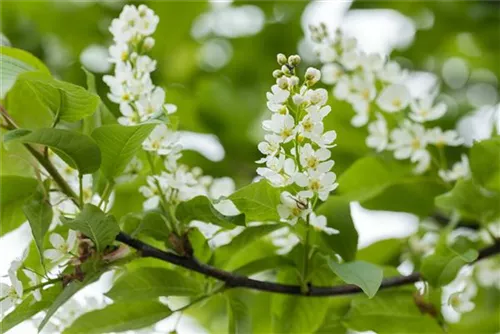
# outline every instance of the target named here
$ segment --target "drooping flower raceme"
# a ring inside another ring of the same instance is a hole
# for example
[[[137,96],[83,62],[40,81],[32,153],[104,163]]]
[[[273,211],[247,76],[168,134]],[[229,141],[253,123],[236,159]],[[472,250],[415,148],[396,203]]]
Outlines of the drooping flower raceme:
[[[313,87],[321,78],[320,71],[311,67],[307,69],[303,80],[299,79],[295,70],[300,61],[300,56],[294,55],[287,57],[279,53],[278,64],[282,67],[273,72],[276,82],[267,94],[267,105],[272,114],[270,119],[263,121],[262,126],[267,133],[264,141],[258,144],[258,148],[264,156],[257,162],[265,165],[257,169],[257,173],[268,180],[273,186],[280,188],[291,185],[299,186],[300,190],[296,192],[282,191],[281,196],[281,203],[277,208],[279,215],[284,222],[294,225],[299,221],[307,222],[316,229],[330,234],[339,232],[328,227],[324,216],[316,216],[313,210],[317,200],[326,200],[328,196],[337,186],[335,173],[331,171],[334,164],[329,148],[333,147],[336,136],[335,131],[325,131],[324,118],[330,113],[331,109],[327,104],[328,94],[325,89]]]
[[[152,48],[155,42],[151,36],[156,29],[160,18],[150,9],[144,5],[137,6],[131,5],[125,5],[119,17],[113,20],[110,29],[113,36],[114,44],[110,46],[109,51],[110,56],[109,61],[115,64],[114,76],[108,75],[103,77],[104,82],[110,87],[109,99],[119,105],[122,116],[117,119],[119,123],[125,125],[134,125],[158,117],[164,113],[170,114],[176,111],[176,106],[171,104],[165,104],[165,91],[160,87],[155,86],[151,79],[151,74],[156,68],[156,61],[150,58],[147,54]]]
[[[312,37],[316,45],[316,52],[323,65],[321,69],[323,83],[333,86],[332,92],[337,99],[350,103],[355,113],[350,123],[356,127],[368,126],[368,134],[365,144],[379,152],[386,150],[392,151],[396,159],[408,159],[416,165],[414,172],[418,174],[426,172],[435,160],[433,154],[439,156],[440,162],[438,168],[443,170],[438,174],[446,181],[453,181],[462,176],[452,171],[446,171],[443,150],[447,146],[462,146],[463,141],[455,130],[444,131],[438,127],[429,127],[428,122],[437,120],[445,115],[447,106],[442,102],[436,103],[437,90],[417,99],[412,97],[408,88],[404,83],[409,73],[402,69],[397,62],[383,59],[379,54],[367,54],[357,50],[357,40],[345,36],[339,31],[331,38],[323,24],[318,27],[311,27]]]

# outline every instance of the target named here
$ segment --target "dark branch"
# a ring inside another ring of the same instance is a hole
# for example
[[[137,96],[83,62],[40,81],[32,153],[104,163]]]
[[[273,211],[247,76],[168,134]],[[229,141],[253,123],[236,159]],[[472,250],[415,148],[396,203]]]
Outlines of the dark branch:
[[[360,288],[354,285],[349,284],[329,287],[309,286],[308,292],[304,293],[299,285],[292,285],[261,281],[252,279],[248,277],[229,272],[199,262],[194,258],[184,257],[158,249],[128,235],[120,231],[115,240],[122,242],[139,251],[143,257],[151,257],[159,259],[225,282],[226,286],[230,288],[236,287],[247,288],[255,290],[286,294],[294,295],[319,296],[335,296],[352,294],[362,292]],[[383,280],[380,289],[402,286],[420,281],[422,278],[418,272],[405,276],[390,277]],[[500,241],[495,244],[480,251],[477,261],[496,254],[500,254]]]

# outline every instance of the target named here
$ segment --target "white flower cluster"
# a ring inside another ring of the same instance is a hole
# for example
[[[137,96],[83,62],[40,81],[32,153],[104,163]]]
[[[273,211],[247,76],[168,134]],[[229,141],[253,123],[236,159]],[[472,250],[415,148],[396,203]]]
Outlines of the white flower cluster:
[[[409,159],[416,164],[414,172],[419,174],[428,170],[432,162],[441,159],[438,165],[440,177],[449,182],[468,176],[468,162],[463,158],[450,171],[446,170],[446,165],[443,150],[445,146],[459,146],[463,144],[463,140],[455,130],[443,130],[439,127],[428,127],[428,122],[441,118],[448,111],[445,103],[435,103],[437,91],[419,99],[412,98],[408,88],[403,84],[408,74],[397,62],[383,59],[379,54],[367,54],[357,50],[357,43],[355,39],[346,37],[338,30],[333,38],[328,35],[325,25],[311,28],[313,39],[316,43],[316,52],[323,65],[321,70],[323,83],[333,86],[333,94],[337,99],[350,103],[355,113],[350,123],[356,127],[367,126],[369,134],[366,139],[366,145],[380,152],[387,150],[392,151],[396,159]]]
[[[109,99],[120,105],[121,116],[117,121],[123,125],[134,125],[158,117],[165,112],[169,114],[176,111],[176,106],[171,104],[165,104],[165,91],[160,87],[156,87],[153,83],[150,75],[156,68],[156,62],[147,55],[154,45],[155,41],[151,36],[156,29],[160,18],[150,9],[144,5],[137,7],[133,5],[125,5],[119,17],[113,20],[110,29],[115,43],[109,49],[110,57],[109,61],[115,64],[114,76],[107,75],[103,77],[104,82],[110,87]]]
[[[474,301],[472,301],[477,294],[477,287],[472,276],[472,268],[467,266],[461,269],[457,276],[452,282],[445,286],[444,285],[441,300],[442,304],[441,311],[445,320],[450,323],[455,323],[459,321],[462,314],[472,311],[475,307]]]
[[[313,89],[314,85],[321,79],[321,72],[314,68],[307,68],[302,84],[296,73],[296,68],[301,60],[299,56],[293,55],[287,58],[284,54],[278,54],[277,59],[281,68],[273,72],[276,82],[267,94],[267,105],[272,114],[271,119],[263,121],[262,125],[264,130],[268,132],[265,136],[265,141],[259,143],[258,148],[265,156],[257,162],[264,163],[265,167],[258,168],[257,173],[267,179],[273,186],[281,188],[294,184],[302,189],[298,192],[293,194],[288,191],[283,191],[281,195],[281,203],[277,209],[282,220],[294,225],[300,219],[307,221],[311,226],[330,234],[339,232],[327,226],[325,216],[316,216],[313,211],[314,204],[318,199],[324,201],[337,186],[335,173],[331,171],[334,164],[330,150],[336,137],[335,131],[329,131],[325,132],[323,120],[332,110],[327,104],[328,95],[325,89]]]

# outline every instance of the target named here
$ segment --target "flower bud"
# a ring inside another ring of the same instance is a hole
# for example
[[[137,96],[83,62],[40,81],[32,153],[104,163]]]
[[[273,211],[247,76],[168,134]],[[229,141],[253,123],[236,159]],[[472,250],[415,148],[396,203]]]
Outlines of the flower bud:
[[[321,77],[321,73],[318,69],[311,67],[310,67],[306,70],[305,79],[310,87],[319,81]]]
[[[143,43],[143,47],[145,51],[148,51],[152,49],[155,44],[155,40],[151,37],[146,37]]]
[[[274,78],[279,78],[283,76],[283,72],[280,70],[274,70],[272,74]]]
[[[291,76],[289,79],[289,85],[293,87],[298,85],[300,81],[298,77],[296,76]]]
[[[281,69],[282,73],[285,75],[289,75],[291,73],[289,67],[287,65],[283,65]]]
[[[293,67],[295,67],[299,65],[301,61],[301,59],[299,55],[291,55],[288,59],[288,64]]]
[[[304,102],[304,98],[303,96],[299,94],[295,94],[292,98],[293,101],[295,105],[299,106],[300,105]]]
[[[288,89],[289,85],[289,82],[287,77],[283,76],[277,79],[277,83],[278,87],[284,90]]]
[[[277,56],[277,61],[279,65],[285,65],[287,63],[287,59],[285,55],[281,53],[280,52]]]

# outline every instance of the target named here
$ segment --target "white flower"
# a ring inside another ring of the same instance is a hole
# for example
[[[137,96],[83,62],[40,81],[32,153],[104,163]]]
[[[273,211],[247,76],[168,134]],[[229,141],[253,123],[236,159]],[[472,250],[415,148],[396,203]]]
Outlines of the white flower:
[[[223,197],[226,197],[232,194],[235,190],[235,184],[233,179],[229,177],[224,177],[220,178],[214,179],[210,186],[209,191],[210,198],[216,200]]]
[[[159,22],[159,16],[155,15],[154,11],[149,8],[145,5],[141,4],[138,8],[138,14],[139,18],[137,22],[137,28],[138,32],[146,36],[151,35],[155,31],[157,26]]]
[[[469,163],[467,155],[463,154],[461,156],[461,161],[457,162],[453,165],[451,170],[439,170],[439,175],[444,181],[449,182],[455,181],[462,178],[468,178],[470,175],[470,170]]]
[[[123,43],[119,43],[117,44],[111,45],[109,48],[109,56],[110,54],[109,61],[112,63],[118,63],[127,61],[129,58],[129,48],[127,44]]]
[[[459,146],[463,144],[463,139],[459,135],[457,131],[453,130],[447,130],[443,132],[441,128],[437,127],[430,129],[427,133],[427,139],[428,143],[433,144],[437,146]]]
[[[322,66],[321,73],[322,82],[329,85],[332,85],[338,82],[340,78],[344,76],[345,73],[342,67],[337,64],[329,63]]]
[[[295,176],[295,183],[301,187],[305,187],[309,190],[304,192],[304,197],[312,197],[315,192],[321,201],[325,201],[328,197],[329,193],[336,189],[338,187],[338,183],[335,182],[336,178],[336,174],[332,172],[325,172],[318,170],[309,170],[307,174],[300,173]]]
[[[378,78],[382,81],[388,83],[400,83],[406,79],[406,72],[402,70],[399,64],[395,61],[388,61],[379,72],[378,70]]]
[[[394,129],[391,133],[391,138],[392,142],[389,146],[390,149],[394,150],[394,157],[398,160],[410,158],[412,162],[418,162],[415,172],[420,173],[426,170],[430,164],[430,153],[425,149],[427,145],[427,135],[425,129],[422,125],[405,120],[401,128]]]
[[[120,111],[123,116],[118,117],[118,123],[122,125],[129,126],[138,124],[140,120],[140,117],[137,112],[133,109],[131,105],[127,103],[121,103],[120,106]]]
[[[329,235],[336,234],[340,233],[339,232],[339,231],[333,228],[327,226],[327,221],[326,217],[322,215],[318,216],[313,212],[311,212],[309,216],[309,224],[315,229],[319,231],[321,231]]]
[[[295,134],[295,123],[294,118],[290,115],[272,114],[271,120],[267,120],[262,123],[264,130],[270,131],[280,136],[282,142],[286,143],[290,141],[294,138]]]
[[[423,256],[427,255],[432,253],[439,239],[439,234],[432,231],[427,232],[420,238],[416,235],[412,235],[409,239],[409,244],[411,251]]]
[[[291,224],[291,225],[295,225],[299,218],[305,220],[310,211],[308,200],[300,197],[294,197],[290,192],[285,191],[280,194],[281,204],[277,205],[277,210],[281,219]]]
[[[496,287],[496,289],[500,290],[500,279],[499,275],[500,271],[500,262],[494,258],[489,259],[485,259],[475,264],[476,276],[478,281],[481,286],[488,287]]]
[[[179,134],[175,132],[170,130],[165,124],[158,124],[148,137],[142,144],[143,149],[147,151],[151,151],[155,152],[159,155],[169,155],[173,151],[175,151],[175,149],[178,144]]]
[[[319,59],[322,63],[330,63],[334,61],[337,57],[337,53],[333,47],[329,45],[323,44],[316,46],[315,50],[318,55]]]
[[[267,157],[260,160],[257,162],[264,162],[271,157],[273,157],[277,155],[280,150],[281,137],[277,135],[272,134],[268,134],[264,136],[265,140],[265,141],[259,143],[258,146],[259,151],[263,154],[267,156]]]
[[[411,113],[409,115],[410,118],[417,122],[423,122],[435,120],[440,118],[446,113],[447,109],[446,104],[442,103],[432,106],[433,102],[432,98],[429,97],[424,99],[416,100],[411,101],[410,105],[411,109]]]
[[[330,158],[331,154],[330,150],[323,148],[321,148],[315,151],[309,143],[306,143],[300,150],[300,154],[299,158],[302,166],[308,169],[317,169],[321,163]],[[329,164],[329,168],[326,168],[326,170],[330,170],[333,165],[333,161]]]
[[[387,87],[382,91],[377,99],[377,105],[383,110],[391,113],[399,111],[406,108],[410,101],[411,97],[409,92],[406,86],[398,84],[394,84]]]
[[[454,281],[443,287],[442,298],[442,306],[441,311],[446,321],[450,323],[455,323],[459,321],[462,313],[469,312],[474,309],[475,305],[471,300],[477,295],[477,288],[475,284],[471,279],[471,267],[463,267],[460,271]]]
[[[388,144],[388,133],[387,124],[384,117],[380,114],[377,114],[377,120],[370,123],[368,127],[369,135],[366,139],[366,145],[371,148],[374,148],[378,153],[386,149]]]
[[[24,274],[27,276],[30,281],[30,286],[32,287],[40,284],[41,283],[40,278],[38,275],[33,272],[29,270],[23,269]],[[33,290],[33,296],[36,301],[40,301],[42,299],[41,297],[41,293],[40,289],[35,289],[37,290]]]
[[[161,115],[165,99],[165,92],[161,87],[156,87],[150,96],[146,96],[138,100],[136,104],[138,112],[140,116],[140,120],[143,121],[150,120],[148,119],[159,117],[157,116]]]
[[[161,177],[154,175],[156,176],[147,176],[147,185],[139,187],[139,192],[148,199],[143,203],[143,209],[148,210],[154,209],[158,207],[160,202],[160,191],[158,190],[157,181],[159,185],[167,183]]]
[[[350,51],[345,51],[341,56],[341,63],[346,69],[351,70],[355,70],[360,64],[360,57],[356,50],[348,50]]]
[[[270,235],[269,235],[274,246],[278,247],[276,253],[281,255],[288,254],[301,240],[293,233],[292,233],[288,227],[284,227],[272,232]]]
[[[273,85],[271,88],[271,92],[266,92],[267,100],[268,100],[267,105],[270,110],[274,112],[278,112],[279,111],[283,108],[283,104],[286,102],[290,95],[290,91],[282,89],[277,85]]]
[[[54,262],[58,262],[69,256],[71,256],[70,252],[74,251],[77,241],[77,235],[75,231],[69,230],[66,242],[61,235],[56,233],[52,233],[49,238],[51,245],[55,248],[51,249],[44,250],[44,257],[49,259]]]
[[[270,157],[266,162],[267,167],[261,168],[257,168],[257,173],[265,178],[272,184],[277,187],[282,187],[291,184],[297,171],[297,167],[295,164],[294,160],[290,158],[286,159],[284,155],[280,155],[279,157]]]
[[[0,283],[0,310],[2,315],[13,305],[20,301],[23,295],[23,289],[22,284],[18,279],[13,285],[9,285],[4,283]]]
[[[135,155],[133,158],[128,164],[125,168],[123,172],[120,176],[115,178],[115,182],[118,183],[125,183],[133,181],[140,173],[143,168],[143,165],[141,161]]]

